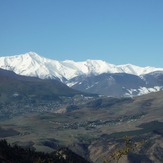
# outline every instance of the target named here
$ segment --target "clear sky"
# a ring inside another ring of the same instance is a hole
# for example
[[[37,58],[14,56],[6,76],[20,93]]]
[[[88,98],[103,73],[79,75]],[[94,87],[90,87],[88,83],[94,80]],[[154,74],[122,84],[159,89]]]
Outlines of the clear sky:
[[[68,59],[78,61],[83,61],[87,59],[99,59],[104,60],[113,64],[125,64],[129,63],[141,66],[146,66],[163,67],[163,0],[0,0],[0,56],[8,56],[20,54],[33,51],[45,57],[62,61]]]

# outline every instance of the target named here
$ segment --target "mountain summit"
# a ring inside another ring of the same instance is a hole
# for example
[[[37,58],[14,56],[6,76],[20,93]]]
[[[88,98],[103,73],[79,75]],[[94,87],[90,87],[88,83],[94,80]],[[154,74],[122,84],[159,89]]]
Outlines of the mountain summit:
[[[88,60],[81,62],[76,62],[71,60],[59,61],[45,58],[33,52],[29,52],[29,53],[13,56],[4,57],[0,57],[0,68],[12,71],[20,75],[36,77],[43,79],[56,79],[68,85],[68,86],[78,90],[88,92],[102,94],[112,96],[128,96],[139,95],[155,91],[162,90],[163,88],[163,68],[147,67],[141,67],[130,64],[118,65],[111,64],[101,60]]]
[[[63,61],[59,61],[45,58],[38,55],[37,53],[33,52],[29,52],[29,53],[13,56],[4,57],[0,57],[0,68],[13,71],[18,74],[28,76],[33,76],[38,77],[43,79],[48,78],[55,79],[53,78],[63,81],[63,79],[67,80],[71,79],[80,75],[99,75],[105,73],[124,73],[136,75],[142,75],[157,71],[163,71],[163,68],[145,67],[140,67],[130,64],[121,65],[117,65],[111,64],[101,60],[87,60],[83,62],[76,62],[69,60]]]

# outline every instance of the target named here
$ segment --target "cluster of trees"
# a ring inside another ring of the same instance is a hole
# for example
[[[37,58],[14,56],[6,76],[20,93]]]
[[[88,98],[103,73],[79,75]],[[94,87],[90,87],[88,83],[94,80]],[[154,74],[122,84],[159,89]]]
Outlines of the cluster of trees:
[[[30,149],[25,149],[21,147],[16,145],[12,146],[9,144],[8,144],[6,140],[0,140],[0,162],[3,163],[89,163],[89,162],[78,155],[74,153],[70,150],[66,148],[63,148],[51,153],[36,152]]]

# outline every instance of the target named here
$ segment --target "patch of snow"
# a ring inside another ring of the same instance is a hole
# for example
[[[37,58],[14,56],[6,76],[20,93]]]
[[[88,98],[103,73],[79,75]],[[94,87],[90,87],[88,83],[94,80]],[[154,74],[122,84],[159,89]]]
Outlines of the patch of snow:
[[[141,87],[138,89],[130,89],[126,90],[129,92],[124,95],[129,96],[134,96],[135,94],[133,93],[136,93],[137,97],[138,96],[146,94],[153,92],[157,92],[163,90],[163,86],[154,86],[153,88]]]
[[[79,82],[69,82],[71,83],[67,83],[67,86],[71,87],[78,83]]]

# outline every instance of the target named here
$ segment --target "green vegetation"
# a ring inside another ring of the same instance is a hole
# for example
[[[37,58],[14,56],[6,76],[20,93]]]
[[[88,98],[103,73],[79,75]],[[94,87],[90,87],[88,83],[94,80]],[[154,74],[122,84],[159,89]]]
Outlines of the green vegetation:
[[[6,71],[5,73],[0,72],[0,103],[10,103],[10,101],[28,103],[30,102],[35,103],[42,101],[57,101],[61,100],[59,96],[71,97],[82,94],[89,95],[72,89],[60,82],[56,80],[52,80],[48,79],[43,80],[38,78],[21,76],[19,75],[14,74],[16,73]]]
[[[63,148],[58,150],[54,152],[49,154],[41,152],[36,152],[29,149],[25,149],[20,147],[16,145],[14,146],[9,145],[6,140],[1,140],[0,143],[0,162],[10,163],[8,162],[17,163],[89,163],[89,162],[78,155],[74,153],[70,150],[66,148]]]

